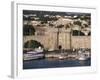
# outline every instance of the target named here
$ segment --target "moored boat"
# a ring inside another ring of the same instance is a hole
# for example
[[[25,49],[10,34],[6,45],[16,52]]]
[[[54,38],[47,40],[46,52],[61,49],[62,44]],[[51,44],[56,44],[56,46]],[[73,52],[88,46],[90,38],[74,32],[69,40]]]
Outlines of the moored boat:
[[[33,51],[29,51],[23,54],[23,58],[24,60],[28,60],[37,59],[44,58],[44,54],[42,49],[40,50],[36,49],[38,50]]]
[[[78,56],[78,60],[88,60],[90,58],[89,53],[82,53]]]

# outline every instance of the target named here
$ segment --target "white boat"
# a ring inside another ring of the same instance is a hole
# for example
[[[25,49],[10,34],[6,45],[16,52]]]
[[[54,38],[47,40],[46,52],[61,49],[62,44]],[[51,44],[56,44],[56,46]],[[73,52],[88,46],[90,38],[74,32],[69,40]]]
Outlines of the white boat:
[[[43,52],[43,49],[35,49],[36,52]]]
[[[57,58],[61,60],[66,59],[66,56],[62,55],[61,55]]]
[[[88,53],[83,53],[78,56],[78,60],[86,60],[90,58],[90,56],[86,55]]]
[[[30,60],[35,59],[44,58],[43,50],[37,50],[33,51],[30,51],[26,53],[23,54],[23,59],[26,60]]]
[[[78,54],[77,59],[80,60],[86,60],[87,59],[85,55],[82,50],[78,50]]]
[[[35,54],[37,52],[35,51],[31,51],[27,52],[27,54]]]
[[[61,60],[65,58],[62,56],[57,57]]]
[[[44,58],[44,54],[43,53],[31,54],[27,54],[27,53],[23,55],[25,61],[26,60],[30,60],[35,59]]]
[[[80,56],[79,58],[78,56],[78,60],[84,60],[88,59],[84,56]]]

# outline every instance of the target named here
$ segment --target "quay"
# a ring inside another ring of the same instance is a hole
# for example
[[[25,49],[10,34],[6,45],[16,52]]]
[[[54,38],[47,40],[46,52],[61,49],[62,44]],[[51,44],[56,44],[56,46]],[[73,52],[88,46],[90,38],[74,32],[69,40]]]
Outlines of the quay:
[[[90,53],[91,55],[91,52],[89,51],[83,51],[80,50],[76,51],[64,51],[66,52],[61,51],[57,52],[53,52],[45,54],[45,58],[49,58],[62,59],[75,60],[85,60],[91,57]]]
[[[85,60],[91,57],[90,53],[91,55],[91,53],[88,49],[88,51],[77,50],[75,51],[67,50],[63,50],[49,51],[44,51],[40,49],[41,50],[29,51],[26,53],[24,53],[24,60],[38,59],[42,58],[49,59],[58,59],[58,60],[62,59],[71,60]]]
[[[45,54],[45,58],[49,58],[62,59],[76,59],[77,57],[76,53],[75,55],[62,54]]]

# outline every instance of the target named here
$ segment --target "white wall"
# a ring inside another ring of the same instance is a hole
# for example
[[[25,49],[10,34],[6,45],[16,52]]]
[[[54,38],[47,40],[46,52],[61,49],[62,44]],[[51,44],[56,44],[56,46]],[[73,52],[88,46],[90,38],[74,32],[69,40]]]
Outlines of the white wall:
[[[9,77],[10,75],[10,68],[11,66],[10,67],[11,61],[10,63],[11,57],[10,58],[11,54],[11,0],[0,0],[0,80],[13,80]],[[61,5],[66,5],[64,6],[71,5],[75,5],[90,7],[88,6],[93,6],[98,8],[97,12],[98,16],[97,14],[98,25],[95,29],[96,32],[94,33],[98,35],[94,35],[96,39],[95,40],[95,44],[97,45],[96,49],[96,53],[98,53],[98,72],[94,74],[81,74],[69,75],[57,76],[51,77],[51,76],[43,78],[33,79],[24,79],[27,80],[99,80],[100,71],[99,66],[100,68],[100,62],[99,64],[100,58],[99,59],[100,55],[100,50],[99,52],[100,44],[99,46],[100,42],[100,36],[99,38],[100,30],[99,32],[100,28],[100,22],[99,24],[100,18],[100,7],[99,3],[100,4],[99,0],[27,0],[28,1],[32,1],[32,3],[42,4],[46,4]],[[25,1],[26,0],[21,0],[21,1]]]

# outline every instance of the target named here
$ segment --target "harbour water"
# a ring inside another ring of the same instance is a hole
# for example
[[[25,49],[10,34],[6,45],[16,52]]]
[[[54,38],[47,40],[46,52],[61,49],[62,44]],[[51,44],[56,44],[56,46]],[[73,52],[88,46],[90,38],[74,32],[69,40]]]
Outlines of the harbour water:
[[[79,60],[59,60],[53,59],[55,60],[51,59],[52,60],[48,59],[38,59],[40,60],[35,60],[23,61],[23,69],[35,69],[48,68],[54,68],[67,67],[73,67],[86,66],[90,66],[91,64],[91,60],[90,59],[81,61]]]

